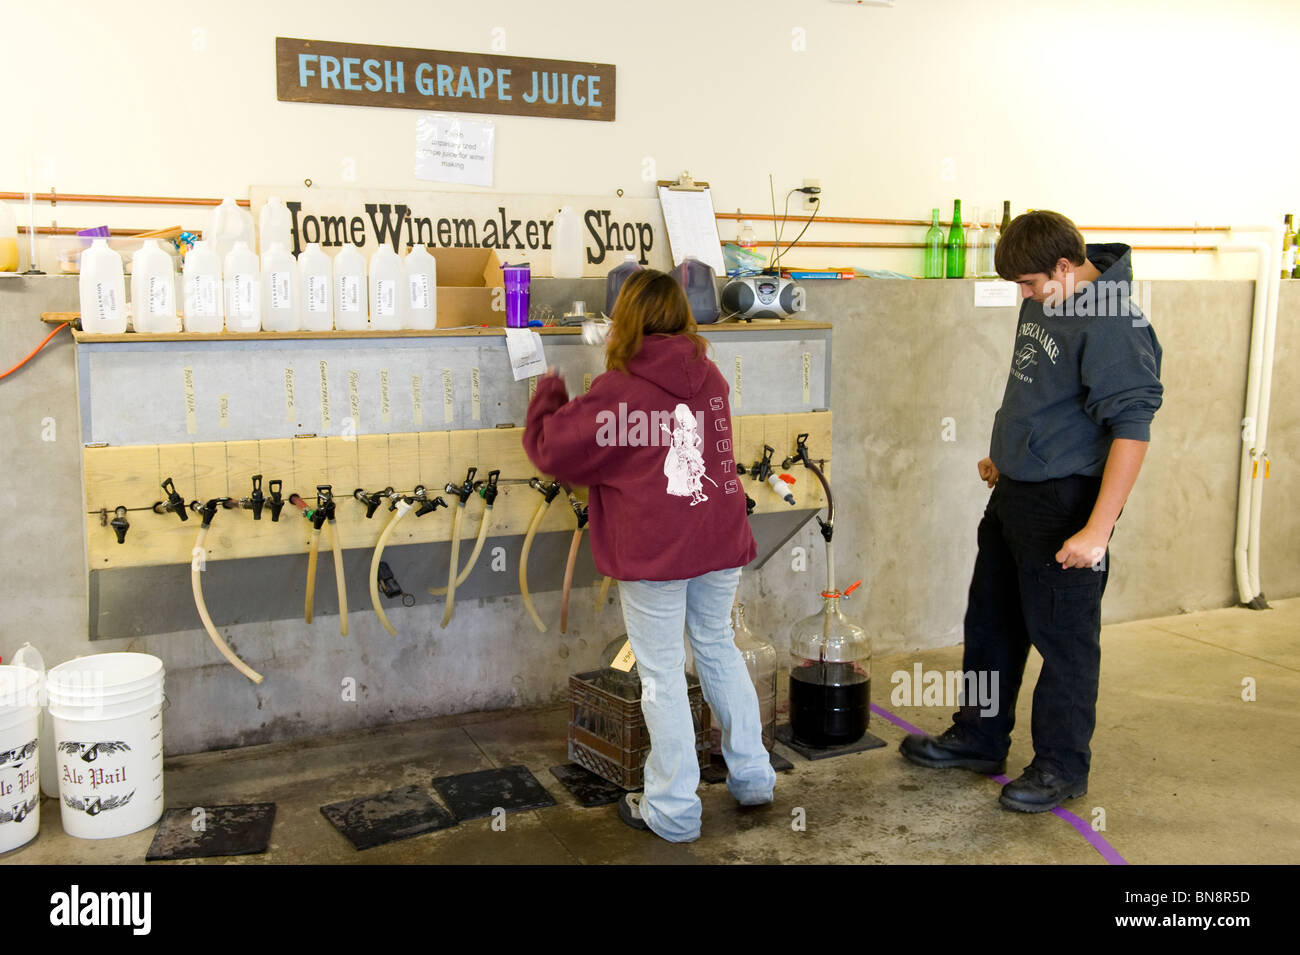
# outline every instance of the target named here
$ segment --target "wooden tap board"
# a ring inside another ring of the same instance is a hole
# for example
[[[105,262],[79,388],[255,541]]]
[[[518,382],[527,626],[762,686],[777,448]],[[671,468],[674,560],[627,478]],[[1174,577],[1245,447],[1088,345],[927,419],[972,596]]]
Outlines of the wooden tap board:
[[[543,497],[523,482],[539,474],[522,449],[522,428],[465,430],[112,447],[83,448],[89,568],[93,570],[189,563],[201,518],[192,512],[184,523],[177,515],[153,513],[152,504],[166,498],[159,485],[169,477],[185,501],[249,497],[252,475],[262,474],[264,495],[272,479],[282,480],[285,506],[278,522],[272,522],[268,506],[257,522],[248,509],[218,510],[206,540],[204,560],[218,560],[304,553],[310,541],[311,525],[287,499],[297,492],[314,508],[317,484],[331,484],[337,505],[335,526],[344,548],[373,548],[390,514],[385,503],[367,520],[364,505],[351,496],[356,487],[373,492],[389,486],[407,494],[420,484],[452,505],[419,517],[408,513],[389,540],[392,545],[450,540],[456,499],[442,490],[448,482],[460,484],[471,466],[479,469],[475,479],[486,479],[488,469],[499,469],[501,483],[489,533],[494,537],[523,534]],[[810,454],[818,460],[831,458],[831,412],[732,416],[735,463],[747,467],[762,457],[764,444],[774,447],[773,467],[795,452],[797,435],[807,432]],[[793,466],[795,509],[746,474],[741,487],[758,503],[756,513],[797,511],[823,508],[826,499],[816,478],[800,466]],[[575,518],[562,491],[549,507],[540,532],[572,530]],[[481,498],[470,499],[462,518],[461,536],[472,540],[484,507]],[[108,522],[118,505],[128,508],[129,530],[121,546]]]

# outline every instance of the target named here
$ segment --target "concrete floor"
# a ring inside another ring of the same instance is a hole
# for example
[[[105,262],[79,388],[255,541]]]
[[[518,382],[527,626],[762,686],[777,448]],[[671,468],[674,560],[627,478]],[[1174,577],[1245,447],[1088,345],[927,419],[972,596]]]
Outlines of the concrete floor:
[[[268,854],[202,862],[289,863],[1063,863],[1104,865],[1106,860],[1065,817],[1008,813],[997,806],[998,783],[964,771],[929,771],[907,764],[895,751],[905,731],[876,715],[869,726],[888,748],[811,763],[777,744],[796,768],[778,777],[776,804],[768,810],[741,814],[723,785],[703,786],[704,836],[691,845],[674,845],[622,825],[613,805],[584,810],[548,771],[566,760],[567,707],[561,705],[412,722],[361,733],[175,758],[166,764],[166,801],[170,807],[272,801],[279,804]],[[1223,609],[1104,627],[1102,684],[1089,793],[1064,807],[1089,823],[1105,814],[1102,836],[1129,863],[1300,863],[1300,761],[1296,760],[1294,721],[1300,702],[1300,602],[1299,598],[1276,602],[1271,612]],[[431,777],[523,763],[558,801],[556,807],[509,815],[503,833],[483,819],[362,852],[355,851],[318,811],[325,804],[412,784],[428,787]],[[108,841],[77,840],[62,832],[57,801],[45,799],[38,839],[0,858],[8,864],[141,863],[154,829]],[[927,669],[959,669],[960,647],[875,660],[873,700],[907,722],[933,733],[948,725],[948,706],[893,706],[890,675],[920,662]],[[1028,691],[1021,700],[1008,774],[1014,777],[1030,759]],[[1245,677],[1255,680],[1257,701],[1241,700]],[[806,811],[806,831],[794,831],[790,822],[799,807]],[[1026,687],[1036,678],[1039,660],[1033,653]]]

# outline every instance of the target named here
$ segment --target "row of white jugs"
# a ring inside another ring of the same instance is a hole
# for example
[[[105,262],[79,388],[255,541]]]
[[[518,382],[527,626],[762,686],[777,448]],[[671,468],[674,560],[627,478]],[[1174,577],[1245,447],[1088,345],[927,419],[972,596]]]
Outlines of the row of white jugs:
[[[173,259],[153,240],[148,240],[132,257],[131,301],[133,329],[142,333],[191,332],[223,332],[434,329],[436,325],[436,261],[423,246],[415,246],[402,258],[389,246],[379,246],[368,263],[358,247],[345,244],[332,260],[317,243],[307,245],[297,259],[279,242],[272,243],[260,257],[243,240],[236,241],[222,261],[204,240],[195,243],[186,256],[181,279],[183,316],[178,314]],[[80,284],[82,331],[115,335],[126,331],[125,282],[121,257],[99,238],[82,254]]]

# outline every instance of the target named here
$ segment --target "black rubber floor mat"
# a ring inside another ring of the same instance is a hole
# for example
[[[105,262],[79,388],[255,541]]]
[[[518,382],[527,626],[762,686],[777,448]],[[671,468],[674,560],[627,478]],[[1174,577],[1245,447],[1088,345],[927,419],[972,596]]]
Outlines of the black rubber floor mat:
[[[606,805],[617,801],[625,791],[620,786],[601,777],[574,763],[569,763],[549,768],[553,776],[586,808]]]
[[[710,765],[700,770],[701,780],[707,784],[713,784],[725,782],[727,775],[727,768],[723,757],[719,754],[712,754]],[[786,772],[793,769],[793,763],[776,752],[770,752],[770,761],[773,768],[776,772]]]
[[[321,814],[358,850],[367,849],[457,825],[457,820],[441,806],[420,786],[410,786],[378,794],[340,802],[320,807]]]
[[[249,804],[172,809],[165,812],[146,855],[146,861],[158,861],[266,853],[276,810],[276,803]]]
[[[524,765],[434,778],[431,783],[459,821],[490,816],[498,807],[508,813],[554,806],[556,801]]]
[[[789,724],[782,724],[776,728],[776,739],[809,760],[815,760],[850,754],[883,747],[886,745],[884,741],[868,732],[858,741],[844,746],[823,748],[811,746],[794,740]]]

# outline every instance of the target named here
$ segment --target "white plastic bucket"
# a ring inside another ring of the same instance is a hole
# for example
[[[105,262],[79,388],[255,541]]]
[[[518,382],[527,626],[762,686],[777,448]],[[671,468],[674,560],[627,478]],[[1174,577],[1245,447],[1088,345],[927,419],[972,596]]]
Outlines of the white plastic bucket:
[[[39,740],[40,783],[43,794],[48,797],[58,799],[57,771],[54,759],[55,748],[54,744],[52,719],[47,708],[48,701],[44,683],[45,664],[38,650],[29,643],[25,643],[12,657],[12,664],[29,668],[38,672],[41,678],[38,703],[41,709]]]
[[[41,676],[35,670],[19,666],[0,666],[0,852],[5,852],[26,844],[38,834],[40,816],[39,731],[40,708],[38,698]]]
[[[162,719],[164,670],[160,659],[141,653],[107,653],[75,659],[49,670],[46,681],[50,713],[53,719],[63,830],[76,837],[92,839],[111,838],[136,832],[157,822],[163,811],[162,759]]]

